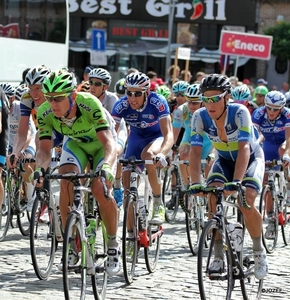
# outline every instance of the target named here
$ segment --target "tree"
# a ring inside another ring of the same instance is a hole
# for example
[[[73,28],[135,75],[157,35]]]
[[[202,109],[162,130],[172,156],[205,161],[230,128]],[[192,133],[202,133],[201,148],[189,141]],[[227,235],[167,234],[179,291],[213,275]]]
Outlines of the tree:
[[[269,27],[264,30],[264,33],[273,37],[272,46],[272,54],[275,56],[285,60],[290,60],[290,50],[289,52],[290,46],[290,23],[286,22],[282,22],[274,26],[270,27]]]

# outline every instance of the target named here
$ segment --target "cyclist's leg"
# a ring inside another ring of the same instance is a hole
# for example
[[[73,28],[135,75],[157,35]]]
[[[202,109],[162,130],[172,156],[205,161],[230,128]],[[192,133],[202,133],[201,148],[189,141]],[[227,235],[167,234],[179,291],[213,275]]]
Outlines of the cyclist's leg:
[[[187,130],[184,133],[182,140],[179,147],[180,160],[189,160],[190,142],[190,132],[189,134]],[[189,177],[188,166],[184,164],[181,164],[180,167],[181,175],[185,186],[187,187],[189,184]]]
[[[60,160],[59,174],[64,174],[68,172],[72,172],[81,173],[85,168],[87,164],[88,160],[87,155],[84,150],[79,147],[80,143],[79,143],[65,136],[64,140],[62,152]],[[70,211],[68,206],[72,204],[73,198],[73,193],[72,184],[67,180],[60,180],[60,199],[59,203],[60,207],[60,212],[63,229],[65,229],[66,220]]]
[[[4,181],[0,180],[0,209],[2,209],[2,203],[4,195],[4,189],[3,182]],[[0,155],[0,178],[2,178],[2,171],[5,164],[6,158],[6,156],[2,155]]]
[[[288,168],[284,168],[284,173],[287,184],[287,197],[286,202],[289,207],[290,205],[290,179],[289,168],[287,167]],[[282,158],[285,152],[286,146],[286,140],[285,142],[281,144],[278,151],[279,151],[279,156],[282,160]]]
[[[262,218],[260,213],[256,208],[255,204],[255,200],[262,187],[261,179],[263,176],[265,167],[264,162],[262,150],[261,152],[251,159],[244,177],[243,184],[246,188],[246,198],[247,202],[252,208],[248,209],[241,207],[241,212],[243,213],[245,225],[252,239],[253,245],[254,256],[255,264],[255,275],[259,280],[265,277],[268,271],[268,267],[266,253],[262,241]]]

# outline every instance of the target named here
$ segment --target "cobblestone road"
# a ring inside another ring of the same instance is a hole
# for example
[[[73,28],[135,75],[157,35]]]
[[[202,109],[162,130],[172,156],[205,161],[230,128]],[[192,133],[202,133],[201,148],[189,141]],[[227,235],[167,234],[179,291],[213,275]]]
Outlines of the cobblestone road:
[[[188,247],[183,214],[180,212],[176,221],[174,224],[164,224],[164,234],[161,241],[161,250],[159,264],[155,273],[151,274],[147,272],[144,260],[141,256],[139,260],[136,279],[130,286],[126,286],[122,271],[119,275],[109,279],[106,299],[199,299],[196,270],[197,259],[191,255]],[[38,280],[34,273],[30,255],[29,244],[29,238],[21,235],[18,228],[10,228],[4,241],[0,242],[0,295],[2,299],[9,300],[18,300],[27,299],[42,300],[47,299],[51,300],[64,299],[62,284],[62,275],[55,266],[59,263],[61,250],[58,250],[55,260],[55,265],[50,277],[47,281],[42,281]],[[281,235],[279,235],[278,245],[277,249],[273,254],[268,256],[269,264],[269,274],[264,281],[264,291],[261,299],[290,299],[290,287],[289,283],[290,273],[290,262],[289,255],[290,246],[284,247]],[[87,299],[93,299],[92,293],[89,289]]]

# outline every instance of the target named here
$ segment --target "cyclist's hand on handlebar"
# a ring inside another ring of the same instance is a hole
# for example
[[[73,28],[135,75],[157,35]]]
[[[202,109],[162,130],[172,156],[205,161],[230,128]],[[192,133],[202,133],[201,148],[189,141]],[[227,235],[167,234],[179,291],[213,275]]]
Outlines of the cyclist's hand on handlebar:
[[[168,165],[168,161],[166,159],[165,155],[161,153],[158,153],[153,160],[155,163],[156,168],[165,167]]]
[[[32,182],[37,181],[36,185],[37,187],[41,187],[43,185],[43,181],[45,173],[45,170],[43,168],[39,167],[35,169],[35,170],[29,177],[30,182]]]
[[[284,154],[282,158],[283,166],[284,167],[290,167],[290,158],[288,154]]]
[[[12,155],[8,155],[6,160],[7,166],[9,169],[16,168],[17,162],[19,158],[15,153],[10,154]]]
[[[227,195],[235,194],[238,190],[239,186],[241,185],[241,181],[237,180],[233,180],[235,181],[225,183],[224,186],[224,194]]]
[[[108,163],[104,163],[102,166],[101,170],[98,172],[98,176],[100,176],[101,182],[103,186],[104,196],[109,200],[113,199],[111,193],[110,195],[110,190],[112,187],[114,180],[114,176],[111,167]]]
[[[196,183],[191,184],[188,190],[188,193],[192,195],[199,196],[203,196],[203,194],[205,186],[198,182]]]

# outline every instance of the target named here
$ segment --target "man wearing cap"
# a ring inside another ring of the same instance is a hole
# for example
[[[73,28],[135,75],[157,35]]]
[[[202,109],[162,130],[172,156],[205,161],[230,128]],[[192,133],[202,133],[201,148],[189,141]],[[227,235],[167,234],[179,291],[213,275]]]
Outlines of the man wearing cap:
[[[83,76],[83,81],[78,85],[77,89],[78,93],[80,90],[81,92],[84,85],[84,83],[88,82],[89,78],[88,79],[88,74],[91,73],[89,72],[95,68],[92,66],[87,66],[84,71]]]
[[[257,86],[265,86],[269,83],[267,81],[262,78],[261,78],[257,80]]]

